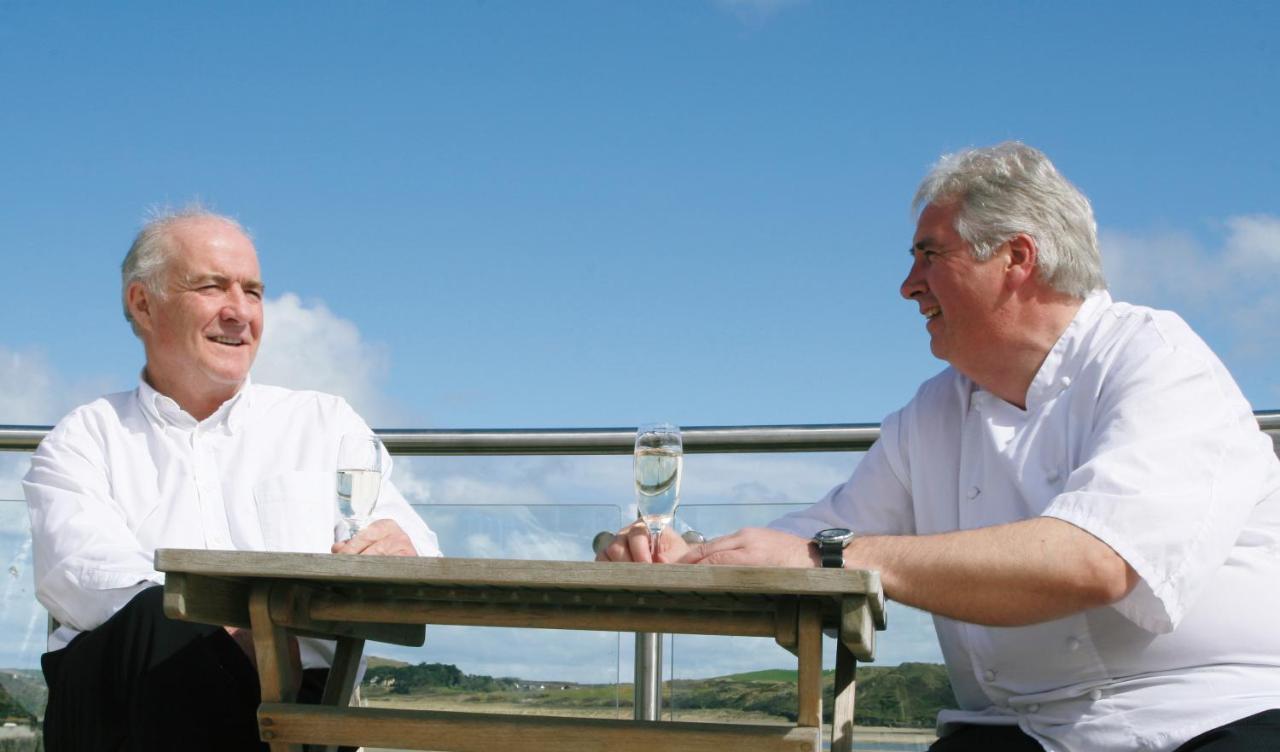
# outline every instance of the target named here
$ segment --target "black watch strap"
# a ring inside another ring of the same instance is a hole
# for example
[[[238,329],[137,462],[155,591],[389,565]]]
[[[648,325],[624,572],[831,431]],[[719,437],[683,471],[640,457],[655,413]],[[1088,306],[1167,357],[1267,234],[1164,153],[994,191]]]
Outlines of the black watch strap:
[[[812,539],[817,548],[822,568],[844,568],[844,549],[853,539],[855,535],[851,530],[840,528],[831,528],[818,532]]]
[[[843,568],[844,562],[844,542],[840,541],[823,541],[818,543],[818,550],[823,568]]]

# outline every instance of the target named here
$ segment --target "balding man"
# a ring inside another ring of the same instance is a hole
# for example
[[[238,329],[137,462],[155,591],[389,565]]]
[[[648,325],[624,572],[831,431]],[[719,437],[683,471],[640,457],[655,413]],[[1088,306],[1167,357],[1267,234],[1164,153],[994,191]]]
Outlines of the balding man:
[[[343,434],[372,432],[341,397],[249,383],[249,374],[263,334],[263,284],[253,242],[235,221],[198,209],[158,217],[142,228],[122,267],[125,315],[144,346],[146,363],[136,390],[108,395],[71,411],[40,444],[23,484],[31,515],[37,597],[59,623],[42,662],[50,692],[44,728],[47,750],[260,749],[254,712],[259,701],[251,635],[245,631],[169,620],[162,614],[162,576],[152,567],[154,550],[163,547],[439,556],[436,537],[384,475],[376,520],[353,537],[339,542],[333,482],[339,441]],[[320,689],[333,644],[301,639],[299,660],[305,669],[303,694]]]
[[[759,529],[747,529],[688,549],[676,535],[666,537],[657,559],[707,563],[850,567],[880,570],[886,596],[932,613],[958,705],[941,713],[935,752],[1067,751],[1228,752],[1280,749],[1280,609],[1273,594],[1280,580],[1280,464],[1245,399],[1219,359],[1176,314],[1113,301],[1106,292],[1091,205],[1040,152],[1020,143],[1007,143],[945,157],[916,192],[917,225],[901,295],[921,313],[933,354],[950,366],[923,384],[911,402],[883,420],[881,437],[847,480],[814,505]],[[614,560],[651,560],[646,532],[629,528],[601,555]]]

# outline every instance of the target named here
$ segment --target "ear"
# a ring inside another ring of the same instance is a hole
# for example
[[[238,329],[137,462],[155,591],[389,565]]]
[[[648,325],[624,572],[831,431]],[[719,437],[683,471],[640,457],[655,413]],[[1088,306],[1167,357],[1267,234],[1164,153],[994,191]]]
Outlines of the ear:
[[[1008,250],[1005,273],[1006,286],[1012,291],[1035,279],[1038,260],[1038,247],[1035,241],[1031,236],[1024,234],[1018,234],[1009,239],[1006,243]]]
[[[145,285],[140,282],[135,281],[127,288],[125,296],[126,304],[134,321],[139,329],[147,332],[151,326],[151,305],[150,294]]]

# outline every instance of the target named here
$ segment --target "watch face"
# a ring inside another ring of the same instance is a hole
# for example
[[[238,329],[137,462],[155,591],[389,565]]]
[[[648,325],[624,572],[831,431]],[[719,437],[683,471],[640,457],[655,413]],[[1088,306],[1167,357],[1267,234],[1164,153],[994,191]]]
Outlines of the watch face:
[[[820,531],[814,535],[814,539],[820,541],[840,541],[845,540],[853,535],[851,530],[844,528],[830,528]]]

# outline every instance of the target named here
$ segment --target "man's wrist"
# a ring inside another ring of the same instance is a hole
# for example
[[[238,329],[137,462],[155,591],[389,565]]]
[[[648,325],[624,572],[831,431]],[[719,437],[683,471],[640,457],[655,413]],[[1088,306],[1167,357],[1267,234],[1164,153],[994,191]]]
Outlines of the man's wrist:
[[[844,549],[855,539],[855,533],[847,528],[827,528],[814,534],[810,548],[814,550],[819,566],[826,568],[844,568],[845,564]]]

